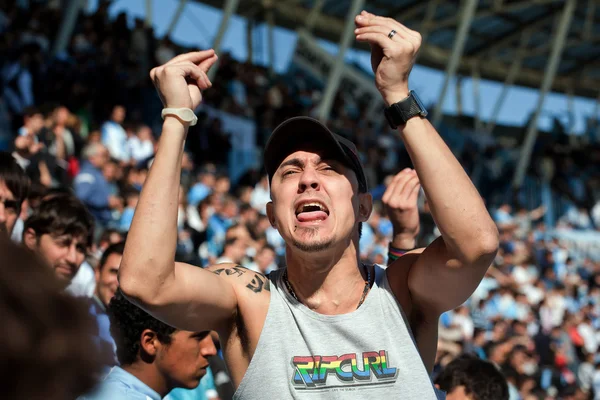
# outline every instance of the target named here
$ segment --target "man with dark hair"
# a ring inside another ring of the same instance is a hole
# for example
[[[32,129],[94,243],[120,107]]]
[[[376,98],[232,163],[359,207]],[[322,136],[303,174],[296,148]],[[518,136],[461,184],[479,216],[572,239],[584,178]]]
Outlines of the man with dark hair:
[[[491,363],[480,359],[471,355],[463,355],[458,357],[447,365],[435,381],[437,387],[447,393],[446,400],[509,400],[509,392],[506,380],[500,371]]]
[[[69,284],[79,269],[84,260],[91,243],[91,236],[93,232],[93,219],[83,204],[73,196],[65,195],[60,195],[43,200],[30,217],[26,220],[24,225],[23,242],[28,248],[37,252],[48,264],[65,287]]]
[[[61,292],[61,283],[57,281],[51,271],[44,267],[43,262],[37,255],[10,241],[6,238],[0,238],[0,314],[2,318],[0,325],[0,334],[2,338],[0,342],[0,370],[2,370],[2,399],[40,399],[55,400],[72,399],[90,390],[95,384],[100,371],[91,340],[93,331],[93,321],[87,314],[84,306],[77,300]]]
[[[107,312],[108,305],[118,290],[118,281],[117,276],[124,248],[124,242],[120,242],[109,246],[104,252],[98,266],[95,270],[95,274],[96,286],[94,295],[90,301],[89,313],[96,319],[98,330],[96,338],[96,343],[103,357],[103,362],[107,365],[117,365],[116,352],[116,346],[110,331],[110,321]]]
[[[229,263],[201,268],[175,262],[173,255],[177,243],[177,198],[182,150],[189,127],[197,122],[194,113],[202,99],[201,91],[211,86],[206,73],[217,57],[212,50],[183,54],[150,72],[165,107],[163,129],[156,157],[137,206],[120,269],[120,285],[125,295],[163,321],[192,330],[217,330],[224,346],[224,353],[239,399],[292,398],[340,398],[349,399],[386,398],[429,400],[439,398],[429,376],[436,356],[440,315],[463,304],[479,285],[498,250],[498,231],[473,183],[434,127],[425,119],[426,111],[415,92],[408,89],[408,77],[421,43],[420,34],[393,20],[363,12],[356,16],[356,40],[369,43],[376,85],[388,107],[384,116],[403,141],[416,171],[400,175],[398,187],[422,185],[441,234],[430,246],[406,253],[386,268],[359,262],[360,225],[368,220],[374,206],[358,150],[352,142],[330,131],[322,122],[305,116],[287,119],[274,130],[264,150],[264,163],[269,177],[271,199],[266,210],[271,226],[275,227],[285,242],[286,267],[265,276]],[[266,386],[263,378],[265,367],[273,372]]]
[[[0,152],[0,235],[6,236],[10,236],[17,221],[23,203],[27,197],[30,184],[29,179],[10,153],[4,152]]]
[[[209,331],[197,332],[178,330],[152,317],[144,311],[128,301],[118,290],[108,306],[112,334],[116,342],[117,354],[120,365],[113,368],[95,393],[80,398],[80,400],[102,400],[106,399],[117,400],[159,400],[166,396],[172,389],[179,387],[193,389],[197,387],[209,364],[207,358],[216,355],[216,349]]]

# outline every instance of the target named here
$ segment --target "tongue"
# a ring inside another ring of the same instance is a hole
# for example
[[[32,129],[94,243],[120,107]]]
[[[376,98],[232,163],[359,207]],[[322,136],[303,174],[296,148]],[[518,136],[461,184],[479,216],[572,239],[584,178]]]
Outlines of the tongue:
[[[326,219],[328,215],[323,211],[312,211],[310,212],[302,212],[297,215],[297,219],[301,222],[307,222],[311,221],[324,220]]]

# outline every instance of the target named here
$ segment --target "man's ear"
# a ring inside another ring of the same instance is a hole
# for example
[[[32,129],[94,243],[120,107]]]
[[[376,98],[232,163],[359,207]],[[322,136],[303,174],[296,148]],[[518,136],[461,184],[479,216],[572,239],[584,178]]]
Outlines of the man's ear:
[[[27,248],[34,251],[37,245],[37,237],[36,233],[32,228],[28,228],[23,234],[23,242]]]
[[[142,330],[140,337],[140,343],[141,351],[144,353],[139,356],[143,357],[146,356],[155,357],[157,353],[159,342],[158,338],[155,332],[149,329]]]
[[[274,206],[272,201],[270,201],[266,204],[266,208],[267,216],[272,227],[275,228],[276,228],[274,213],[274,209],[273,208]]]
[[[373,208],[373,201],[371,193],[360,193],[359,196],[359,212],[358,218],[359,222],[366,222],[369,218]]]

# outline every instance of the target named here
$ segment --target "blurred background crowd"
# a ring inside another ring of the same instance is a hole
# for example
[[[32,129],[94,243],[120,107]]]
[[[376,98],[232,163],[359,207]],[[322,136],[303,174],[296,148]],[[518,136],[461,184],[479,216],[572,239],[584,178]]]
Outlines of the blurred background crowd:
[[[536,143],[524,187],[514,192],[510,186],[525,128],[503,129],[501,138],[481,140],[463,118],[447,118],[440,131],[480,190],[500,230],[501,249],[479,288],[464,305],[441,316],[438,356],[433,378],[453,359],[467,352],[496,364],[509,383],[510,399],[600,399],[600,153],[592,122],[589,136],[572,138],[558,118],[552,131],[542,134]],[[148,70],[187,50],[164,38],[158,38],[140,18],[129,24],[125,13],[109,19],[110,2],[101,2],[93,14],[80,13],[68,50],[52,55],[52,41],[56,34],[61,13],[58,1],[31,1],[29,7],[19,7],[19,2],[2,0],[0,4],[0,148],[9,151],[32,182],[12,234],[14,242],[22,242],[29,217],[49,196],[71,193],[83,203],[95,220],[90,249],[66,290],[76,297],[99,298],[105,306],[116,291],[116,275],[102,278],[99,272],[106,249],[125,240],[139,195],[154,155],[161,126],[161,104],[148,77]],[[197,126],[190,129],[184,157],[179,202],[177,259],[203,267],[212,263],[231,262],[265,273],[285,265],[283,240],[269,223],[264,211],[270,192],[255,149],[261,149],[273,128],[289,116],[313,115],[324,87],[296,70],[286,75],[272,75],[265,67],[237,61],[223,53],[212,89],[207,91]],[[337,94],[329,124],[333,130],[355,141],[360,152],[377,206],[363,230],[360,247],[363,260],[386,265],[394,226],[380,200],[390,179],[411,162],[399,138],[380,121],[369,120],[364,110],[368,107],[342,90]],[[416,245],[425,246],[439,235],[423,194],[415,205],[421,225]],[[227,389],[207,391],[211,398],[227,398]],[[251,144],[234,128],[252,128]],[[225,370],[206,378],[227,383]]]

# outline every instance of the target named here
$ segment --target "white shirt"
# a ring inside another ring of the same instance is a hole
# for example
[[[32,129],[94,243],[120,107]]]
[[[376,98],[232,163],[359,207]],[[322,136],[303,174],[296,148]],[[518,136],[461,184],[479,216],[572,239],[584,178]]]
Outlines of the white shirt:
[[[577,328],[578,332],[584,340],[584,346],[587,352],[591,354],[597,353],[598,345],[598,340],[596,336],[594,328],[590,325],[586,323],[582,323]]]
[[[130,157],[129,150],[129,146],[127,146],[127,135],[123,127],[119,124],[113,121],[106,121],[102,126],[101,130],[102,134],[102,143],[106,146],[110,153],[110,156],[120,161],[129,161]]]
[[[268,188],[264,188],[259,184],[257,184],[254,189],[251,196],[250,203],[252,207],[259,211],[262,215],[266,215],[266,204],[271,200],[269,190]]]
[[[96,286],[95,272],[91,265],[85,260],[81,265],[79,269],[69,285],[66,289],[66,292],[76,297],[93,297]]]
[[[152,142],[148,140],[142,141],[136,136],[133,136],[128,139],[128,144],[131,157],[136,161],[139,162],[147,159],[154,155],[154,146]]]

